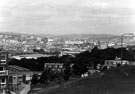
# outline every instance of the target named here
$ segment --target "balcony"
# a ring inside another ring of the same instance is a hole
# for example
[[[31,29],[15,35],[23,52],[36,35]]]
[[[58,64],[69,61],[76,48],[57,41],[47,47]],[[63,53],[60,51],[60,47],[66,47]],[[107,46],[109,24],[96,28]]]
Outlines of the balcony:
[[[0,60],[0,65],[6,65],[6,60]]]
[[[8,76],[8,70],[2,70],[4,71],[0,71],[0,76]]]

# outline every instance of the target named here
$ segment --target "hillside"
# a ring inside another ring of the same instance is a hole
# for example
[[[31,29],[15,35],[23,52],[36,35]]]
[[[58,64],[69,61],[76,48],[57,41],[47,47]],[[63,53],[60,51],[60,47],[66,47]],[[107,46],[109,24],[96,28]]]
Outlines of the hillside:
[[[113,42],[111,41],[115,42],[113,41],[117,42],[121,42],[121,36],[119,35],[105,34],[66,34],[62,35],[48,34],[29,34],[21,33],[7,32],[0,32],[0,34],[7,35],[24,35],[29,36],[42,37],[57,38],[55,37],[60,38],[70,39],[68,40],[73,39],[84,39],[95,40],[104,41]],[[125,37],[127,36],[124,36],[123,41],[130,44],[135,44],[134,40],[132,36],[128,37],[130,36]]]
[[[135,94],[135,87],[134,89],[135,85],[135,76],[131,76],[131,74],[129,77],[125,77],[125,76],[119,73],[117,69],[113,69],[105,71],[105,75],[101,77],[97,78],[92,78],[90,77],[84,80],[82,80],[78,82],[74,83],[69,86],[64,86],[53,91],[49,93],[45,93],[48,94]],[[44,93],[39,93],[42,94],[46,94]]]

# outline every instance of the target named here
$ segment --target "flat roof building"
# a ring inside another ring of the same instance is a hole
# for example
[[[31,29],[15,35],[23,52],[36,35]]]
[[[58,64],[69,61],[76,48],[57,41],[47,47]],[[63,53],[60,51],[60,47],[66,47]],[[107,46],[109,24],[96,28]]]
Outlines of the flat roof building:
[[[3,51],[0,51],[0,94],[7,94],[8,86],[8,61],[7,63],[8,59],[8,53]]]

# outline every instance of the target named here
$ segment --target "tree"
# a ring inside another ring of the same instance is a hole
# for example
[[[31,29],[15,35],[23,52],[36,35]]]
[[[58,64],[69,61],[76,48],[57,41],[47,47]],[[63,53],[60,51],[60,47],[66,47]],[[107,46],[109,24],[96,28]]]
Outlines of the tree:
[[[62,73],[61,73],[57,71],[56,74],[56,78],[55,79],[56,83],[57,83],[61,86],[62,81],[62,77],[63,77]]]
[[[44,83],[48,84],[48,81],[50,77],[50,73],[51,69],[49,68],[46,69],[45,68],[40,77],[40,78],[39,82],[40,80],[40,83]]]
[[[32,78],[31,83],[34,84],[34,85],[38,83],[38,78],[37,74],[33,74]]]
[[[68,61],[66,64],[65,62],[63,75],[64,76],[64,80],[67,81],[69,80],[71,73],[70,63]]]
[[[71,73],[70,75],[70,70],[64,70],[64,80],[67,81],[69,80]]]

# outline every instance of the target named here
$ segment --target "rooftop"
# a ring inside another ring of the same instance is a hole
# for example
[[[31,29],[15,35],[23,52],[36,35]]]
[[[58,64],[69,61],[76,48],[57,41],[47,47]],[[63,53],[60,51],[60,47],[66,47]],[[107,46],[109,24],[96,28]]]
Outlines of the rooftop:
[[[10,65],[7,67],[16,69],[18,70],[21,71],[31,71],[29,69],[25,68],[15,65]]]
[[[40,57],[50,57],[54,55],[52,55],[40,54],[27,54],[23,55],[17,55],[10,58],[20,58],[18,57],[23,58],[25,58],[30,59],[32,58],[36,59]]]

